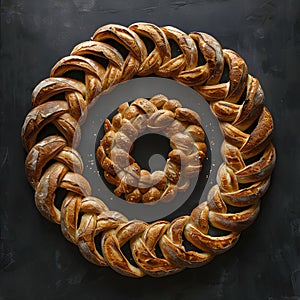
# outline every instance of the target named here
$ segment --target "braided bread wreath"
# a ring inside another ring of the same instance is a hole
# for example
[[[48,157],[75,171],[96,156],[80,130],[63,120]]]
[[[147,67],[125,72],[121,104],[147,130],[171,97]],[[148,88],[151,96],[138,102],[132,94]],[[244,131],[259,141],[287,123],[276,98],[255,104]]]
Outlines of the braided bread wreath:
[[[28,153],[25,163],[27,177],[35,191],[35,203],[42,215],[48,219],[61,225],[62,232],[67,239],[77,245],[85,258],[96,265],[107,266],[124,275],[134,277],[141,277],[146,274],[157,277],[173,274],[187,268],[198,267],[212,260],[215,255],[222,253],[234,246],[243,230],[253,223],[259,212],[261,198],[265,193],[270,183],[270,178],[275,162],[275,149],[271,142],[271,135],[273,128],[272,116],[263,103],[264,97],[263,91],[258,80],[249,74],[245,61],[235,51],[222,49],[216,39],[206,33],[196,32],[186,34],[173,26],[161,27],[148,23],[136,23],[128,27],[117,25],[107,25],[99,28],[90,40],[79,44],[73,50],[70,55],[60,60],[53,68],[49,77],[38,84],[32,94],[32,108],[26,118],[22,128],[22,138],[24,147]],[[87,109],[95,97],[119,83],[131,79],[135,76],[152,75],[167,77],[189,86],[195,90],[211,104],[211,109],[217,118],[224,138],[221,150],[223,162],[219,167],[215,185],[210,189],[206,201],[195,207],[190,214],[179,217],[170,222],[163,220],[159,220],[151,224],[138,220],[129,220],[119,212],[110,210],[101,200],[91,195],[90,185],[82,175],[83,167],[80,155],[75,149],[80,139],[80,126],[87,115]],[[61,134],[49,135],[38,141],[38,135],[45,125],[53,124]],[[85,75],[83,81],[67,78],[67,72],[71,70],[81,70]],[[60,208],[55,205],[56,193],[59,188],[68,191]],[[171,57],[170,41],[175,42],[181,51],[177,57]],[[224,83],[220,82],[225,62],[229,68],[229,81]],[[132,257],[127,259],[122,248],[129,241]],[[226,233],[218,236],[210,234],[210,228],[220,229]],[[154,48],[149,51],[145,45],[145,38],[153,40]],[[113,45],[120,45],[128,51],[122,56]],[[101,251],[96,247],[95,238],[101,236]],[[207,62],[203,65],[198,65],[198,58],[201,54]],[[188,250],[185,246],[186,240],[194,247]]]
[[[106,181],[115,186],[114,193],[120,197],[124,194],[126,201],[136,203],[140,202],[153,204],[158,201],[167,202],[171,202],[179,192],[186,192],[190,185],[190,179],[196,177],[202,169],[202,163],[206,155],[207,147],[205,141],[205,134],[201,124],[200,116],[194,111],[190,109],[182,107],[180,101],[173,99],[169,99],[165,96],[161,94],[153,96],[150,100],[143,98],[138,98],[129,105],[126,101],[118,107],[118,114],[114,115],[111,122],[106,118],[104,128],[105,134],[101,141],[96,153],[99,164],[104,169],[104,177]],[[134,142],[146,129],[169,138],[172,150],[168,154],[168,159],[164,167],[164,171],[156,171],[151,173],[147,170],[141,168],[134,158],[130,155],[134,145]]]

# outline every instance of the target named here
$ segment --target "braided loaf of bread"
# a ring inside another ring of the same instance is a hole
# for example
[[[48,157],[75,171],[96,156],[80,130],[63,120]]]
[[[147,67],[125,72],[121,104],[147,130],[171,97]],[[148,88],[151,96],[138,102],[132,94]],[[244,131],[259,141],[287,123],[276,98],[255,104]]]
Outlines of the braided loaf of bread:
[[[104,176],[108,182],[118,187],[113,192],[118,196],[125,194],[125,199],[130,202],[135,202],[152,203],[158,201],[168,202],[172,201],[178,192],[184,192],[190,187],[190,178],[197,176],[202,169],[202,163],[206,153],[205,134],[201,126],[201,121],[199,115],[194,111],[187,108],[183,108],[180,102],[174,99],[169,100],[163,95],[156,95],[149,100],[142,98],[138,98],[129,105],[127,102],[120,105],[117,113],[112,119],[112,124],[107,118],[104,125],[105,134],[101,141],[97,151],[97,158],[100,165],[104,170]],[[153,132],[158,133],[169,138],[171,147],[173,150],[169,152],[167,161],[163,171],[156,171],[151,174],[148,170],[142,169],[130,154],[133,148],[134,142],[147,128]]]
[[[176,273],[186,268],[197,267],[209,262],[214,256],[230,249],[237,241],[242,231],[254,222],[260,208],[260,200],[270,184],[270,178],[275,162],[275,149],[271,142],[273,127],[272,115],[264,105],[264,94],[258,80],[250,75],[245,61],[234,51],[223,49],[212,36],[199,32],[187,34],[174,27],[160,27],[147,23],[137,23],[127,27],[112,24],[100,27],[90,40],[77,45],[70,55],[58,61],[51,71],[50,77],[38,84],[32,94],[32,108],[25,119],[22,130],[23,145],[28,153],[25,163],[27,177],[35,191],[36,206],[44,217],[59,224],[65,237],[78,246],[84,257],[93,263],[103,267],[108,265],[121,274],[133,277],[141,277],[146,274],[157,277]],[[190,215],[182,216],[170,222],[162,220],[149,224],[139,220],[129,220],[118,212],[110,210],[100,199],[93,197],[89,183],[82,175],[83,167],[82,160],[76,148],[80,141],[80,126],[87,116],[88,107],[98,95],[121,82],[140,76],[150,75],[171,78],[194,89],[211,103],[211,109],[219,121],[224,137],[222,148],[223,162],[218,170],[217,183],[208,193],[207,200],[194,208]],[[42,138],[40,133],[51,123],[59,132]],[[61,207],[57,207],[55,202],[59,188],[67,191]],[[229,66],[229,82],[220,83],[225,63]],[[170,40],[176,43],[181,53],[172,58]],[[124,254],[123,246],[129,242],[134,262]],[[75,70],[84,75],[82,80],[70,78],[68,74]],[[210,232],[212,228],[221,229],[225,234],[214,235]],[[201,54],[207,62],[202,65],[197,64]],[[147,49],[145,40],[153,42],[153,49]],[[185,249],[186,240],[193,246],[193,250]],[[101,234],[101,248],[94,240]]]

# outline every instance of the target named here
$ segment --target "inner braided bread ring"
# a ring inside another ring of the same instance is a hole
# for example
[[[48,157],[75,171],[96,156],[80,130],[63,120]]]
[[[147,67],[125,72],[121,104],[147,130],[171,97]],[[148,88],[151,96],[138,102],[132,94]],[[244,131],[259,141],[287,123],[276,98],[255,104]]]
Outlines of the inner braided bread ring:
[[[236,52],[222,48],[216,39],[206,33],[196,32],[186,34],[177,28],[169,26],[161,28],[151,23],[136,23],[128,27],[113,24],[100,27],[90,40],[79,44],[72,50],[71,55],[60,60],[52,69],[49,77],[38,84],[32,94],[32,108],[26,117],[22,129],[23,148],[28,152],[25,163],[25,168],[28,179],[35,191],[35,203],[42,215],[48,219],[59,224],[64,235],[68,240],[77,245],[85,258],[98,266],[109,266],[123,275],[140,278],[146,274],[157,277],[172,274],[187,268],[198,267],[210,261],[214,256],[230,249],[237,241],[242,231],[252,224],[258,215],[260,208],[260,200],[269,187],[271,174],[275,164],[275,149],[271,141],[273,126],[272,116],[264,104],[264,94],[258,79],[249,75],[246,63]],[[207,194],[206,200],[195,207],[190,214],[179,217],[171,221],[160,220],[150,224],[139,220],[129,220],[118,212],[110,210],[100,199],[93,197],[90,185],[82,175],[83,166],[80,154],[75,150],[80,141],[80,126],[87,116],[88,106],[101,94],[117,84],[134,77],[149,75],[168,77],[191,87],[210,103],[224,136],[222,148],[223,163],[219,167],[216,183]],[[178,56],[172,58],[170,40],[176,43],[181,52]],[[57,129],[57,134],[39,135],[50,124]],[[66,191],[62,205],[56,205],[57,190]],[[129,242],[134,264],[123,252],[123,246]],[[221,82],[225,62],[229,69],[229,81]],[[80,71],[82,79],[71,78],[71,71]],[[146,50],[145,38],[153,43],[153,50]],[[198,56],[204,56],[205,65],[198,65]],[[213,228],[221,229],[223,233],[213,234]],[[101,251],[97,241],[97,235],[101,237]],[[189,251],[185,246],[187,241],[193,246]]]
[[[97,152],[97,157],[99,164],[104,170],[104,176],[107,181],[113,185],[118,186],[113,192],[118,196],[125,194],[125,199],[129,202],[135,202],[152,203],[160,200],[164,202],[168,202],[172,201],[178,192],[184,192],[190,187],[190,178],[197,176],[202,169],[202,163],[206,153],[205,134],[202,128],[199,115],[194,111],[187,108],[183,108],[180,102],[174,99],[169,100],[163,95],[156,95],[149,100],[142,98],[138,98],[129,105],[127,102],[120,105],[118,109],[118,113],[112,118],[112,124],[107,118],[104,125],[105,136],[101,139]],[[134,141],[138,138],[139,134],[143,133],[147,128],[152,132],[159,133],[170,139],[170,145],[173,150],[168,154],[168,158],[163,171],[156,171],[151,174],[149,171],[142,169],[130,154],[134,145]]]

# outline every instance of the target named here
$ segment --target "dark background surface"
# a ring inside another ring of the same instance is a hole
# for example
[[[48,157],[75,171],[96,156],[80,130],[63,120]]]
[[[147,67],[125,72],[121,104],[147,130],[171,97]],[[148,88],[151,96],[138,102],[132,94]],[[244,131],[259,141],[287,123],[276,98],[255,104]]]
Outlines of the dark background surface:
[[[75,0],[71,1],[53,0],[1,0],[1,52],[0,151],[1,155],[0,202],[0,299],[163,299],[167,300],[184,299],[300,299],[300,226],[299,171],[300,167],[299,150],[299,121],[300,115],[299,86],[300,24],[298,0],[277,1],[203,0],[179,0],[175,1],[147,0],[134,1],[120,0]],[[265,103],[272,113],[275,123],[274,143],[277,149],[277,165],[273,174],[271,187],[263,199],[261,212],[256,222],[243,233],[237,245],[231,250],[204,267],[185,271],[167,278],[155,279],[147,277],[137,280],[123,277],[108,268],[98,268],[84,260],[75,246],[66,241],[60,232],[59,227],[42,218],[34,206],[33,193],[24,176],[23,166],[25,157],[20,138],[20,130],[26,114],[30,108],[31,91],[38,82],[47,77],[52,66],[62,57],[67,55],[76,44],[89,38],[97,28],[108,23],[117,23],[127,26],[136,21],[152,22],[160,26],[172,25],[186,32],[197,31],[208,32],[217,38],[224,48],[228,47],[238,52],[247,61],[250,73],[259,78],[266,95]]]

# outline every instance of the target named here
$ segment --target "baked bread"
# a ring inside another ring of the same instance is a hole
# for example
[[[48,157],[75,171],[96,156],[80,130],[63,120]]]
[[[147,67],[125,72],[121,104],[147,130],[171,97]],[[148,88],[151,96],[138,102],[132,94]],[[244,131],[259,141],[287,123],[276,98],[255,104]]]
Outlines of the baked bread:
[[[187,268],[198,267],[210,261],[214,256],[230,249],[237,241],[242,231],[252,224],[259,212],[261,199],[268,188],[275,161],[275,150],[271,140],[273,128],[272,116],[264,104],[264,94],[258,80],[250,75],[245,61],[234,51],[223,49],[215,38],[205,33],[197,32],[187,34],[174,27],[160,27],[147,23],[137,23],[127,27],[113,24],[100,27],[89,41],[81,43],[74,48],[70,55],[58,61],[51,71],[50,76],[37,85],[32,94],[32,108],[25,119],[22,130],[23,145],[28,153],[25,163],[27,177],[35,191],[36,206],[44,217],[59,224],[65,237],[78,246],[84,257],[98,266],[109,266],[123,275],[140,278],[146,274],[156,277],[169,275]],[[80,126],[87,116],[88,108],[95,98],[119,83],[137,76],[149,75],[171,78],[194,89],[211,104],[211,108],[219,122],[224,136],[222,148],[223,161],[218,170],[217,182],[208,193],[207,200],[194,208],[189,215],[182,216],[172,221],[159,220],[151,224],[138,220],[129,220],[118,212],[109,210],[102,200],[93,197],[89,183],[82,175],[82,160],[76,148],[80,140]],[[61,207],[57,207],[55,201],[58,188],[67,191]],[[122,247],[129,242],[135,265],[125,256]],[[40,134],[50,123],[57,129],[57,133],[44,136]],[[181,52],[178,56],[172,58],[170,40],[176,43]],[[80,70],[84,80],[71,79],[68,74],[74,70]],[[221,82],[225,62],[229,68],[229,82]],[[146,50],[145,38],[153,42],[153,50]],[[224,230],[224,234],[214,235],[210,232],[214,228]],[[203,65],[198,65],[198,58],[201,54],[207,62]],[[97,235],[101,235],[101,252],[95,241]],[[193,245],[194,250],[186,250],[185,245],[186,240]]]
[[[190,185],[190,179],[199,175],[206,152],[205,135],[199,115],[194,111],[187,108],[183,108],[180,102],[174,99],[169,100],[166,96],[160,94],[153,97],[149,100],[142,98],[135,99],[130,105],[127,102],[120,105],[118,109],[118,113],[114,115],[111,122],[107,118],[104,124],[104,128],[105,134],[101,140],[96,154],[99,164],[104,171],[104,178],[111,184],[116,186],[114,193],[118,196],[124,196],[128,202],[136,203],[140,202],[153,204],[158,201],[167,202],[172,201],[178,192],[186,192]],[[145,132],[145,129],[169,138],[171,150],[168,154],[168,158],[163,171],[156,171],[151,173],[147,170],[141,168],[134,158],[130,155],[134,145],[134,141]]]

